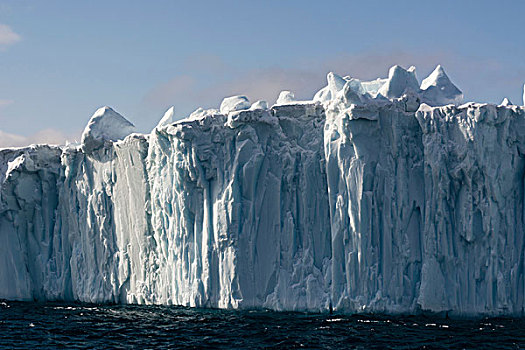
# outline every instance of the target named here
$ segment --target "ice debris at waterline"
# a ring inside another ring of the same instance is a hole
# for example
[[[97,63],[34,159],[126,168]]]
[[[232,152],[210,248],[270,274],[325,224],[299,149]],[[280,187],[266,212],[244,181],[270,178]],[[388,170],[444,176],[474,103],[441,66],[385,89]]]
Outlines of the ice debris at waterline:
[[[407,70],[395,65],[387,78],[368,81],[328,74],[328,84],[310,101],[296,101],[293,93],[285,90],[271,109],[264,100],[251,104],[245,96],[226,97],[218,110],[199,109],[179,122],[171,108],[149,135],[133,133],[133,125],[107,106],[95,112],[82,137],[82,144],[57,147],[42,145],[0,150],[0,299],[166,304],[228,308],[262,307],[277,310],[413,313],[425,310],[459,315],[496,314],[520,315],[524,307],[525,211],[525,108],[505,101],[500,105],[469,103],[460,106],[462,95],[440,66],[419,85],[413,66]]]

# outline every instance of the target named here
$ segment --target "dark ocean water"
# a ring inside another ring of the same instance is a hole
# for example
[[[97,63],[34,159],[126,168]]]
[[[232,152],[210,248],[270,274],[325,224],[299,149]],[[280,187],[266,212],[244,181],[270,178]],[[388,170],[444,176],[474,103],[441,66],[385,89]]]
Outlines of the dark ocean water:
[[[488,318],[468,320],[451,320],[442,318],[419,316],[415,317],[356,315],[338,315],[295,313],[284,313],[265,311],[241,311],[194,309],[178,307],[23,303],[19,302],[0,302],[0,348],[53,349],[57,348],[78,349],[95,348],[138,349],[171,348],[251,348],[306,348],[411,349],[415,348],[436,349],[466,348],[471,349],[508,349],[525,348],[525,319],[499,318]]]

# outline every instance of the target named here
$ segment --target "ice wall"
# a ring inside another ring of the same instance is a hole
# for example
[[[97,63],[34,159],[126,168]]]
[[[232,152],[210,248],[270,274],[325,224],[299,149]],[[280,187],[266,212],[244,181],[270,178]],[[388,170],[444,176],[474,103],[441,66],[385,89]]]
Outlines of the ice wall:
[[[499,106],[472,103],[459,106],[462,96],[440,66],[419,86],[413,66],[407,70],[395,65],[387,78],[368,82],[329,73],[326,86],[316,94],[313,101],[294,101],[293,93],[285,91],[271,109],[264,100],[251,105],[245,95],[225,98],[220,110],[198,110],[184,120],[176,121],[172,107],[149,135],[133,134],[134,126],[110,108],[101,108],[94,114],[84,132],[82,144],[60,147],[38,146],[0,151],[0,298],[30,300],[76,300],[85,302],[150,303],[227,308],[263,307],[278,310],[306,310],[321,311],[414,313],[423,310],[465,315],[482,314],[521,314],[524,305],[524,138],[525,108],[506,103]]]
[[[122,141],[109,144],[90,153],[85,153],[78,149],[65,150],[62,155],[63,172],[61,177],[58,194],[60,204],[57,210],[54,234],[52,245],[55,252],[55,259],[51,262],[45,297],[49,299],[79,300],[86,302],[132,302],[147,280],[148,269],[152,262],[148,260],[151,247],[149,214],[147,207],[149,192],[146,171],[147,142],[145,136],[133,135]]]
[[[188,120],[155,131],[150,140],[149,159],[149,178],[151,189],[152,233],[158,245],[157,254],[159,261],[158,290],[153,301],[195,306],[244,307],[266,307],[274,309],[326,309],[329,303],[329,285],[327,279],[330,257],[330,224],[326,191],[318,191],[326,186],[322,135],[324,115],[321,105],[313,105],[276,107],[270,110],[245,110],[224,115],[211,113],[199,119]]]
[[[422,308],[434,310],[455,310],[468,314],[497,312],[519,314],[523,311],[524,283],[523,265],[524,251],[524,207],[525,135],[525,110],[516,106],[501,106],[474,104],[468,104],[460,107],[450,106],[434,108],[424,106],[415,114],[422,129],[425,158],[425,223],[422,234],[424,241],[424,260],[420,294],[418,301]]]
[[[0,149],[0,298],[30,300],[43,297],[43,287],[47,279],[46,271],[49,261],[54,258],[54,253],[50,246],[53,235],[55,220],[55,214],[58,204],[57,187],[61,166],[60,159],[61,149],[57,147],[43,146],[31,146],[24,149]]]

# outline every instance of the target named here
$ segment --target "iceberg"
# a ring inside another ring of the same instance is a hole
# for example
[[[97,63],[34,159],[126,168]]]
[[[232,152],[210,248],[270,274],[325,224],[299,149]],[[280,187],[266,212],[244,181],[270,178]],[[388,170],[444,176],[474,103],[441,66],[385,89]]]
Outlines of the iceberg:
[[[219,109],[200,109],[177,121],[171,107],[150,134],[136,134],[133,124],[107,106],[96,111],[84,131],[81,145],[52,146],[44,145],[0,149],[0,298],[13,300],[66,301],[178,305],[226,308],[266,308],[274,310],[403,313],[435,312],[453,315],[521,315],[524,307],[525,275],[525,185],[523,175],[525,171],[525,107],[513,105],[507,100],[499,105],[472,103],[461,104],[463,95],[439,66],[419,85],[414,68],[392,67],[387,78],[369,81],[328,73],[327,84],[309,101],[296,101],[291,91],[283,91],[274,107],[261,100],[251,104],[245,95],[224,98]]]

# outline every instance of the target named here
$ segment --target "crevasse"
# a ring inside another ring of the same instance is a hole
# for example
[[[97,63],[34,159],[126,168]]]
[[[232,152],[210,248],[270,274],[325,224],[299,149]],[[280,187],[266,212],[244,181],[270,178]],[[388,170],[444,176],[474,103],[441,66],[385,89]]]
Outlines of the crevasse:
[[[524,230],[525,108],[506,103],[499,106],[471,103],[460,106],[462,95],[440,66],[419,85],[414,70],[394,66],[387,77],[369,82],[329,73],[327,86],[319,91],[312,101],[294,101],[293,93],[285,91],[273,107],[260,100],[251,106],[246,96],[227,97],[219,110],[198,110],[185,119],[177,121],[171,108],[149,135],[133,133],[133,125],[107,106],[97,111],[86,128],[80,145],[56,146],[38,145],[22,148],[0,150],[0,299],[45,300],[183,305],[205,307],[319,311],[413,313],[423,310],[461,315],[496,314],[520,315],[524,305]]]

